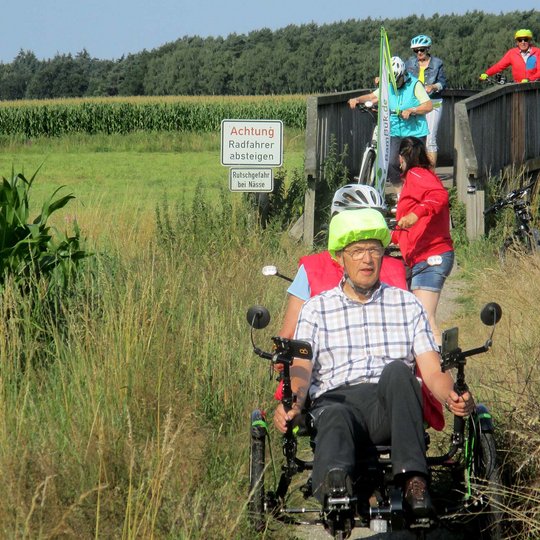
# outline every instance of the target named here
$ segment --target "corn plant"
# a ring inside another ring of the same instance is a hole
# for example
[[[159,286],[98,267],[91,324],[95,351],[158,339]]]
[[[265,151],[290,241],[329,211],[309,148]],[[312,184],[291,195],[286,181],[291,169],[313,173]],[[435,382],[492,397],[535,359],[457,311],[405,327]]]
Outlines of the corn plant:
[[[282,120],[287,127],[305,129],[306,106],[304,97],[283,97],[268,98],[220,99],[201,98],[196,100],[181,97],[143,100],[127,98],[121,101],[112,99],[108,100],[100,99],[36,101],[4,103],[0,104],[0,134],[5,135],[23,134],[26,138],[45,137],[55,137],[73,133],[103,134],[123,134],[139,131],[161,131],[204,132],[219,131],[222,120],[228,118],[256,119],[267,118]]]
[[[0,288],[9,279],[27,291],[33,280],[45,279],[48,288],[66,288],[77,269],[79,261],[88,255],[81,247],[80,232],[76,222],[74,226],[73,236],[59,232],[47,223],[53,213],[63,208],[75,196],[71,195],[57,196],[61,187],[57,189],[43,205],[40,214],[30,223],[29,192],[38,171],[29,180],[22,174],[13,172],[10,178],[3,177],[0,189]]]

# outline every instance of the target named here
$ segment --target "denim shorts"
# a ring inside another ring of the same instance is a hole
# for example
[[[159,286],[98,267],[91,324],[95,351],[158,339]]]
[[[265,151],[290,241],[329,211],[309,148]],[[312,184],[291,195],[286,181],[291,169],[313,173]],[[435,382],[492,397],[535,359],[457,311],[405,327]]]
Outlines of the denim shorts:
[[[412,269],[412,276],[410,289],[413,290],[419,289],[436,292],[440,292],[446,279],[450,273],[452,269],[454,261],[454,251],[448,251],[440,255],[442,260],[440,264],[429,265],[427,261],[423,261],[416,264]]]

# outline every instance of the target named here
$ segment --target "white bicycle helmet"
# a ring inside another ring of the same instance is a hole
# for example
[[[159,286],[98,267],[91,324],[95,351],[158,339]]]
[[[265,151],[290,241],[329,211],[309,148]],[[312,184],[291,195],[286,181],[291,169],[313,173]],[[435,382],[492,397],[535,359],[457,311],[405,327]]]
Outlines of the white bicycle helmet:
[[[348,184],[338,189],[334,195],[331,207],[331,217],[343,210],[349,209],[372,208],[383,212],[386,207],[384,200],[380,193],[374,188],[370,186],[362,184]]]
[[[432,41],[430,37],[426,35],[421,34],[414,37],[412,39],[410,43],[410,48],[413,49],[420,48],[424,47],[427,48],[431,47],[432,43]]]
[[[391,59],[391,63],[393,72],[396,79],[397,79],[401,76],[404,76],[406,70],[405,69],[405,65],[403,61],[400,57],[394,55]]]

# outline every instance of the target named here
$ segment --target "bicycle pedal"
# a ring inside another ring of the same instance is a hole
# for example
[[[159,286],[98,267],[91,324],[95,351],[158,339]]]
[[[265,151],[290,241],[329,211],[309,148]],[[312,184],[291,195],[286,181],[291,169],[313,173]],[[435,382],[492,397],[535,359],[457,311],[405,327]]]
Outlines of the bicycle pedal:
[[[323,517],[323,524],[325,529],[331,536],[335,537],[339,534],[339,538],[349,538],[350,535],[355,525],[354,516],[346,511],[345,513],[339,512],[330,512]]]
[[[342,510],[349,510],[356,501],[356,497],[351,497],[347,495],[340,496],[330,495],[327,499],[326,503],[329,511]]]
[[[410,525],[411,530],[412,529],[426,529],[431,527],[432,523],[431,519],[426,517],[427,518],[418,518],[413,521]]]

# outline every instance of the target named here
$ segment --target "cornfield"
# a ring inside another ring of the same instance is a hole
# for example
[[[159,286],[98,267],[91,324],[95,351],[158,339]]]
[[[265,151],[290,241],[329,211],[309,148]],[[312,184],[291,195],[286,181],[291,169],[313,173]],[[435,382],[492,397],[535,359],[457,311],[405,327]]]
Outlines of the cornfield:
[[[227,98],[217,97],[188,98],[184,97],[87,99],[3,102],[0,106],[0,135],[23,135],[28,138],[61,136],[74,133],[99,134],[124,134],[137,131],[164,131],[207,132],[219,130],[222,119],[271,119],[282,120],[286,127],[305,129],[306,109],[305,98],[301,96],[279,97],[257,97]]]

